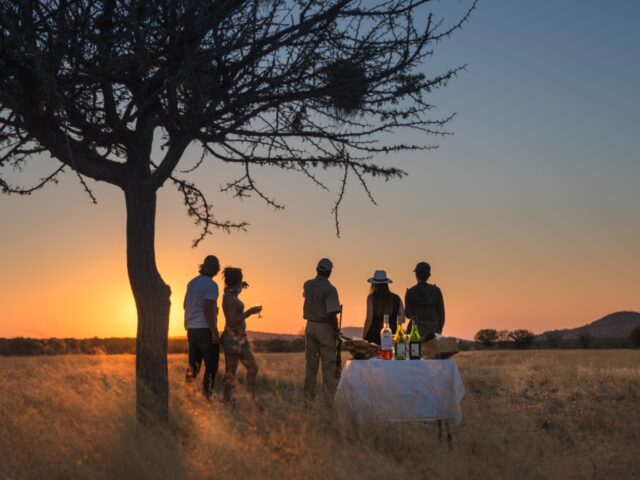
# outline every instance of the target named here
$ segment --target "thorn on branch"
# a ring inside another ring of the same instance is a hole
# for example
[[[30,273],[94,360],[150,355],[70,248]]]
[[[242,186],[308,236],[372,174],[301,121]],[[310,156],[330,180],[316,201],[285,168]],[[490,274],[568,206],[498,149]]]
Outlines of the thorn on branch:
[[[247,231],[248,222],[242,222],[236,223],[228,221],[219,221],[214,218],[212,211],[212,205],[208,203],[206,198],[202,191],[192,183],[170,176],[170,180],[175,184],[180,192],[183,196],[184,203],[187,208],[187,214],[191,217],[195,218],[195,224],[201,226],[201,232],[198,238],[194,239],[192,244],[192,248],[196,248],[207,235],[212,234],[211,228],[217,228],[229,233],[233,230]]]
[[[79,180],[85,191],[89,196],[93,204],[98,204],[97,200],[92,191],[80,173],[76,171],[77,172],[75,172]]]
[[[51,183],[57,184],[58,182],[57,176],[64,171],[66,165],[61,165],[58,169],[48,176],[40,179],[40,183],[39,183],[32,187],[28,188],[11,187],[7,182],[0,178],[0,188],[4,194],[8,194],[29,195],[35,191],[43,188],[46,184]]]
[[[283,204],[278,203],[273,199],[265,195],[257,186],[251,175],[248,161],[245,165],[245,175],[238,179],[228,183],[224,186],[220,188],[220,191],[225,193],[234,190],[234,197],[241,199],[251,197],[251,192],[255,192],[260,198],[264,200],[266,204],[271,206],[276,210],[282,210],[285,208]]]
[[[374,198],[363,176],[362,175],[355,166],[352,166],[352,168],[359,180],[369,199],[373,205],[377,206],[377,203]]]
[[[337,200],[332,210],[334,217],[336,229],[336,234],[339,239],[340,237],[339,210],[339,208],[343,200],[346,188],[348,173],[350,165],[346,162],[344,170],[344,175],[341,184],[339,195]]]

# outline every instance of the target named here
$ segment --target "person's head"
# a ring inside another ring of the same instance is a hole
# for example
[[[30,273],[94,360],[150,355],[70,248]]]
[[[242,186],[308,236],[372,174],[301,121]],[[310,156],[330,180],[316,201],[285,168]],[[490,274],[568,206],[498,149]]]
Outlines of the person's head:
[[[425,282],[429,279],[431,272],[431,268],[428,262],[420,261],[416,266],[414,270],[416,278],[418,282]]]
[[[393,301],[389,286],[392,280],[388,278],[384,270],[378,270],[374,272],[373,277],[369,278],[368,281],[371,285],[371,293],[373,300],[373,312],[374,316],[392,313],[393,307]]]
[[[376,270],[373,276],[367,280],[371,285],[371,294],[376,294],[376,293],[384,295],[389,293],[389,284],[394,282],[388,278],[386,272],[383,270]]]
[[[322,258],[318,263],[316,269],[317,274],[325,278],[329,278],[332,272],[333,265],[331,261],[327,258]]]
[[[240,268],[232,267],[226,267],[223,272],[225,286],[229,288],[244,288],[248,286],[243,280],[243,273]]]
[[[380,284],[371,284],[370,293],[371,294],[375,296],[385,296],[390,293],[389,285],[386,283],[382,283]]]
[[[200,266],[199,269],[199,273],[203,275],[207,275],[208,276],[213,277],[219,273],[220,269],[220,265],[219,261],[217,257],[213,255],[208,255]]]

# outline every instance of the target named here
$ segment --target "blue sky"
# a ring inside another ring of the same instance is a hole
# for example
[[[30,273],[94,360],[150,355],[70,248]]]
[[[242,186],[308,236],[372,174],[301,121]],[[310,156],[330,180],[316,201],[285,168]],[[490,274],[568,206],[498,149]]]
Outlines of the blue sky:
[[[304,325],[299,317],[300,287],[320,256],[330,256],[336,265],[334,279],[349,313],[347,324],[362,324],[368,277],[376,268],[386,268],[399,294],[412,283],[411,270],[418,260],[428,259],[434,267],[434,279],[443,289],[449,315],[449,334],[470,337],[480,327],[544,329],[580,325],[617,309],[640,309],[640,157],[637,144],[640,131],[640,3],[629,1],[482,1],[465,29],[436,46],[436,55],[424,65],[428,75],[465,63],[469,67],[448,88],[434,93],[435,116],[458,112],[449,129],[456,135],[435,140],[441,145],[436,151],[395,155],[379,159],[408,171],[406,180],[372,184],[379,207],[372,206],[357,184],[348,191],[342,213],[342,238],[336,239],[330,212],[336,193],[338,171],[325,175],[334,190],[328,194],[287,173],[266,171],[256,175],[266,190],[288,205],[280,214],[253,198],[240,202],[218,192],[219,186],[234,176],[231,166],[209,165],[197,174],[221,218],[249,221],[252,225],[247,234],[213,236],[195,251],[189,243],[198,233],[184,213],[178,195],[169,188],[161,190],[158,221],[158,261],[164,277],[172,286],[176,306],[194,267],[206,253],[217,253],[225,264],[243,265],[253,281],[247,298],[265,304],[265,323],[249,328],[272,331],[297,331]],[[9,313],[0,320],[0,336],[27,334],[83,336],[136,333],[126,279],[124,252],[124,205],[119,191],[97,184],[99,205],[93,207],[70,174],[60,184],[27,198],[0,198],[0,263],[1,303]],[[78,294],[100,309],[115,295],[122,318],[70,327],[64,319],[75,314]],[[45,269],[46,281],[36,289],[48,300],[46,313],[23,302],[33,291],[32,279]],[[434,2],[436,12],[460,12],[469,2]],[[180,334],[180,310],[173,308],[171,334]],[[53,286],[68,284],[69,297],[60,299]],[[48,168],[26,171],[31,178],[42,176]],[[73,289],[87,277],[93,286]]]

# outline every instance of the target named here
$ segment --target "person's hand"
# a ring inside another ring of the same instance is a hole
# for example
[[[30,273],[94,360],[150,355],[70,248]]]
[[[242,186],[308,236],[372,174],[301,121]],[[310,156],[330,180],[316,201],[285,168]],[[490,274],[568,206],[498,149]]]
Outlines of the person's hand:
[[[339,329],[338,321],[337,316],[334,314],[329,316],[329,324],[333,329],[336,335],[339,335],[340,330]]]
[[[263,308],[262,306],[256,306],[249,308],[247,312],[251,315],[257,314],[261,312]]]
[[[214,329],[216,330],[212,330],[212,342],[215,344],[219,344],[220,342],[220,337],[218,329]]]

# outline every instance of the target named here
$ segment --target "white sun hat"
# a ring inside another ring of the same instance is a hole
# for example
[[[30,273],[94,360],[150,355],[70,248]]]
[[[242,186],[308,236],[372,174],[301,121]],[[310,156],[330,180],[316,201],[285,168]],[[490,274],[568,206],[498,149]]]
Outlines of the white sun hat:
[[[387,278],[386,271],[382,270],[376,270],[374,273],[373,277],[368,279],[368,282],[372,284],[386,284],[393,283],[391,279]]]

